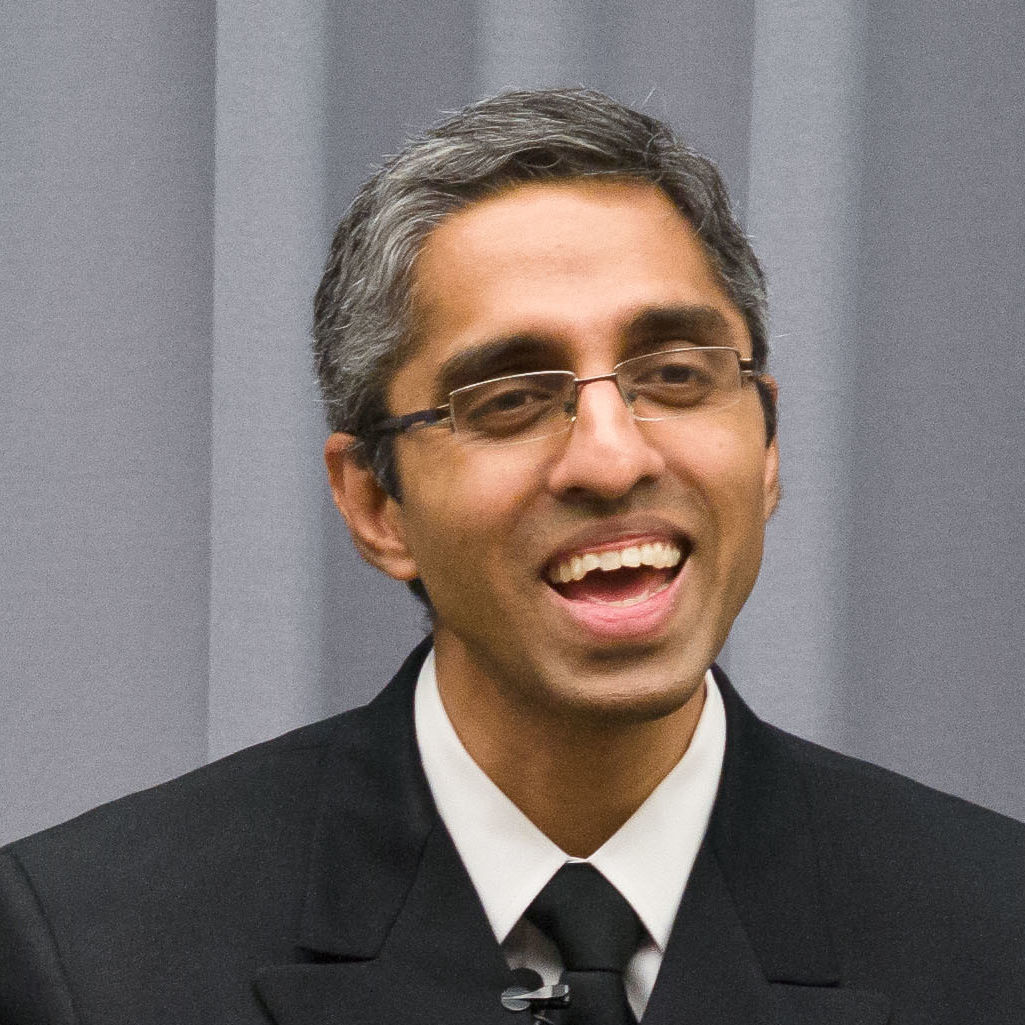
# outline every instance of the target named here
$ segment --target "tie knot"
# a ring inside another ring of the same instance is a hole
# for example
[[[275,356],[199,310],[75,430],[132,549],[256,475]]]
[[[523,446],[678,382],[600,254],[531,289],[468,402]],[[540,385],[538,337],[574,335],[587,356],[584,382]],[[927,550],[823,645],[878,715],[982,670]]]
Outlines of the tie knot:
[[[526,917],[556,943],[568,971],[602,970],[622,973],[640,943],[644,928],[632,907],[617,889],[591,865],[584,863],[570,863],[562,867],[541,891],[526,911]]]

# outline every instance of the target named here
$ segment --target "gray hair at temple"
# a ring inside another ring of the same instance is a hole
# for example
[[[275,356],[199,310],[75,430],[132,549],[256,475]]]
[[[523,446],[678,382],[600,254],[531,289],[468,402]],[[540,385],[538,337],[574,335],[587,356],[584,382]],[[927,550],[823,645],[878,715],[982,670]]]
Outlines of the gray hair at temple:
[[[356,435],[364,459],[390,494],[399,497],[391,436],[375,435],[369,428],[387,415],[386,392],[392,376],[417,347],[412,297],[415,261],[428,235],[451,213],[517,184],[599,178],[650,183],[662,189],[698,234],[728,296],[742,313],[751,336],[756,367],[764,370],[767,357],[767,301],[764,275],[745,235],[733,215],[723,181],[712,162],[681,144],[666,125],[592,90],[572,89],[509,92],[469,106],[412,140],[364,184],[339,225],[315,302],[314,355],[330,428]],[[769,439],[775,432],[775,409],[771,394],[759,383]]]

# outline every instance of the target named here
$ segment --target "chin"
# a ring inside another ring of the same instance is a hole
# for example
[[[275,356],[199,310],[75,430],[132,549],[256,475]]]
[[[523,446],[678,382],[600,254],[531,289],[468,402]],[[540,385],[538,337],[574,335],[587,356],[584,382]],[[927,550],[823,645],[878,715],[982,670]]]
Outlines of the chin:
[[[698,670],[681,678],[675,674],[660,685],[653,686],[654,672],[635,668],[632,674],[617,674],[618,679],[592,677],[585,682],[579,675],[570,684],[550,690],[550,706],[562,716],[580,723],[588,721],[606,726],[617,724],[626,725],[657,721],[671,716],[689,704],[701,691],[705,670]]]

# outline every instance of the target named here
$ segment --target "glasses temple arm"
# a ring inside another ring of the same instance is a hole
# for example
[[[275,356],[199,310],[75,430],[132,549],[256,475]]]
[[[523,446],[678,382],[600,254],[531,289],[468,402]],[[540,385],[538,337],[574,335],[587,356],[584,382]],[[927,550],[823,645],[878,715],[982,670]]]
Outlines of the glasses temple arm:
[[[391,433],[401,433],[419,425],[432,425],[450,418],[450,407],[446,405],[430,409],[422,410],[399,416],[388,418],[373,424],[366,432],[370,434]]]

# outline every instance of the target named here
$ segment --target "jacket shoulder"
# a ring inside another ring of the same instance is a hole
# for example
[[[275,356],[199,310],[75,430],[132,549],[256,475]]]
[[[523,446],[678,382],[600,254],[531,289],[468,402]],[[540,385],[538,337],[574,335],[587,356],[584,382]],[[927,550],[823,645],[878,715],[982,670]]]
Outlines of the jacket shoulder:
[[[67,822],[8,845],[0,853],[0,1021],[71,1023],[81,1020],[164,1021],[152,1008],[165,1008],[167,1021],[181,1021],[181,979],[203,994],[210,965],[219,965],[220,982],[209,989],[227,1007],[251,1007],[247,979],[251,963],[285,958],[306,873],[309,837],[314,824],[325,755],[341,730],[358,719],[358,713],[346,713],[239,752],[166,783],[110,802]],[[108,984],[116,967],[119,985]]]
[[[997,812],[936,789],[894,771],[830,749],[767,725],[779,746],[800,768],[812,801],[836,828],[857,830],[866,842],[877,834],[892,841],[939,843],[942,849],[944,838],[955,845],[959,862],[969,853],[966,844],[981,854],[988,852],[999,859],[1004,853],[1020,854],[1025,843],[1025,824]],[[1025,870],[1025,862],[1018,862],[1017,867]]]
[[[410,758],[413,687],[424,648],[419,648],[386,688],[368,705],[246,749],[163,784],[106,804],[63,824],[18,841],[0,851],[0,1022],[126,1021],[178,1025],[188,1021],[265,1022],[252,982],[260,966],[294,962],[316,853],[338,835],[358,834],[368,842],[388,833],[381,826],[392,782]]]
[[[15,888],[0,893],[0,903],[15,901],[26,921],[43,920],[56,937],[92,935],[102,942],[135,936],[141,943],[149,923],[160,922],[179,931],[204,928],[253,937],[281,934],[305,882],[309,838],[314,828],[325,756],[339,741],[339,733],[359,724],[360,709],[300,729],[240,751],[170,781],[107,803],[71,820],[10,844],[0,852],[4,879]]]
[[[163,849],[162,860],[173,860],[167,848],[196,846],[215,836],[226,843],[232,835],[252,839],[258,824],[264,828],[302,815],[303,796],[316,786],[321,755],[350,713],[345,713],[242,750],[156,786],[113,800],[70,820],[9,844],[2,850],[24,864],[41,870],[55,863],[79,862],[81,868],[100,862],[110,868],[112,859],[139,862]]]
[[[870,964],[879,951],[904,950],[906,964],[948,964],[950,981],[971,968],[969,984],[996,992],[1021,991],[1025,977],[1025,825],[1011,818],[927,786],[892,771],[824,748],[770,727],[775,740],[798,767],[823,856],[822,868],[843,926],[835,940],[849,951],[852,969]],[[874,969],[884,975],[895,968],[881,963]]]

